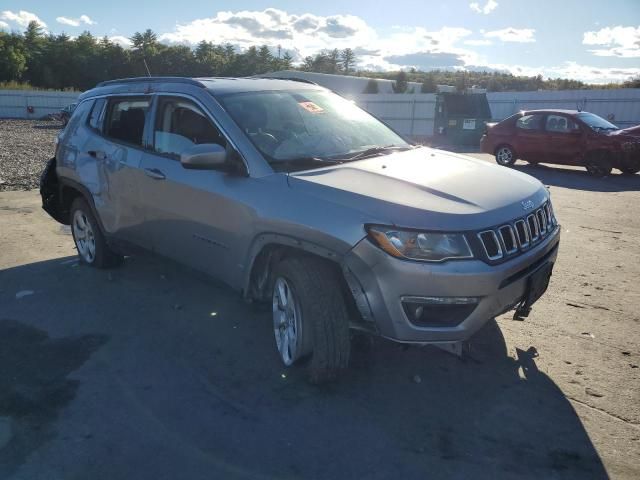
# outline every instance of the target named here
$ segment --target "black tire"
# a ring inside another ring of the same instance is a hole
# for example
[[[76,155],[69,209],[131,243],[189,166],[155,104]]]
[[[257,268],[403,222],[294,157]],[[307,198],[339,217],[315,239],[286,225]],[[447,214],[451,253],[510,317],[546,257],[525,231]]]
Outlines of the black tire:
[[[619,168],[620,171],[625,174],[629,175],[633,175],[639,172],[640,172],[640,166],[624,166]]]
[[[325,383],[337,379],[341,371],[348,366],[350,351],[349,316],[346,302],[338,273],[332,265],[323,259],[301,255],[287,257],[278,264],[274,270],[272,282],[272,292],[277,279],[281,277],[285,279],[295,293],[296,299],[300,306],[302,322],[303,346],[310,352],[309,373],[310,381],[315,384]]]
[[[70,216],[71,230],[78,254],[80,262],[95,268],[109,268],[119,265],[124,258],[110,249],[106,241],[92,210],[89,206],[84,198],[78,197],[72,203],[70,211]],[[86,220],[90,226],[93,239],[95,243],[95,252],[91,259],[81,253],[81,248],[77,237],[78,227],[74,223],[76,216],[76,212],[80,212]]]
[[[498,146],[495,150],[495,156],[496,162],[500,165],[509,167],[513,165],[517,161],[517,156],[515,150],[509,144],[503,144]]]
[[[587,155],[585,162],[585,167],[588,173],[597,178],[607,177],[612,171],[612,166],[610,161],[604,153],[600,152],[594,152]]]

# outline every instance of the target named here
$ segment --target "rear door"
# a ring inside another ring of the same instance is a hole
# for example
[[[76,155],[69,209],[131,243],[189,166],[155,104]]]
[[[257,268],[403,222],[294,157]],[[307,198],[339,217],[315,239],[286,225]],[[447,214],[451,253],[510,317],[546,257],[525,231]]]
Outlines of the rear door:
[[[254,212],[237,199],[248,197],[254,179],[213,170],[187,170],[180,164],[180,154],[194,145],[215,143],[228,148],[228,141],[198,103],[186,96],[158,95],[155,100],[153,128],[150,137],[151,147],[142,160],[144,176],[140,192],[146,215],[148,228],[152,238],[153,250],[186,265],[226,281],[241,270],[238,264],[242,252],[246,251],[250,237],[249,231],[254,223]]]
[[[525,114],[516,121],[516,145],[515,146],[518,157],[525,160],[535,162],[544,162],[546,158],[546,151],[548,147],[548,134],[544,129],[544,122],[545,114],[538,113],[532,114]]]
[[[575,164],[580,157],[582,146],[582,132],[579,125],[569,116],[558,114],[549,114],[546,119],[545,128],[549,136],[549,150],[547,156],[547,161],[552,163],[565,164]]]
[[[151,96],[135,96],[111,97],[107,101],[97,126],[102,135],[101,141],[90,149],[89,154],[94,157],[101,168],[105,190],[97,207],[106,230],[113,235],[119,238],[146,248],[150,248],[150,238],[144,227],[144,211],[141,207],[139,193],[143,176],[141,165],[144,152],[144,133],[150,112]]]

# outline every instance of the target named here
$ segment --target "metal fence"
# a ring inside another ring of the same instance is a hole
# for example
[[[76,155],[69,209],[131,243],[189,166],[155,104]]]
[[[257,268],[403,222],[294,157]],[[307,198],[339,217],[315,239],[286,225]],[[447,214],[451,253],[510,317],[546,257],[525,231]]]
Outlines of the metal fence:
[[[354,97],[355,102],[360,106],[386,123],[402,134],[412,137],[431,136],[434,130],[436,99],[436,94],[364,94]]]
[[[503,119],[521,110],[545,108],[579,110],[587,111],[608,119],[613,123],[622,128],[640,124],[640,89],[608,89],[606,90],[581,90],[559,91],[513,92],[491,93],[487,95],[492,111],[492,116],[496,119]]]
[[[76,92],[56,92],[23,90],[0,90],[0,118],[38,119],[50,114],[59,112],[61,108],[76,101],[80,93]]]
[[[492,114],[493,120],[501,120],[521,110],[532,109],[564,109],[588,111],[609,119],[613,123],[622,128],[640,124],[640,89],[609,89],[604,90],[537,91],[525,92],[504,92],[487,94]],[[390,125],[403,135],[418,138],[432,136],[434,132],[435,103],[435,94],[362,94],[353,97],[357,104]]]

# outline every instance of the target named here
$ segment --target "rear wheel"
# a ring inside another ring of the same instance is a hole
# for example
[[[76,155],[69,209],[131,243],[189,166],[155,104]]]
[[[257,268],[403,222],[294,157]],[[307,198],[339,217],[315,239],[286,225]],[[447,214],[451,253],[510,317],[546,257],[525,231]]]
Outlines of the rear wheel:
[[[70,213],[71,223],[71,230],[80,261],[88,265],[98,268],[106,268],[114,266],[118,264],[122,261],[122,256],[115,253],[109,248],[94,216],[92,211],[85,200],[79,197],[74,200],[72,204]]]
[[[516,160],[516,156],[515,152],[511,146],[507,145],[501,145],[496,149],[495,154],[496,161],[499,165],[506,166],[512,166]]]
[[[594,152],[596,153],[589,154],[586,159],[585,166],[588,173],[595,177],[599,178],[604,177],[610,174],[612,170],[612,166],[605,154],[598,152]]]
[[[347,368],[350,352],[349,320],[346,302],[341,288],[338,274],[330,264],[323,260],[304,256],[287,257],[276,266],[272,283],[272,305],[274,334],[278,352],[283,363],[288,367],[310,355],[310,380],[315,383],[321,383],[335,379],[342,369]]]

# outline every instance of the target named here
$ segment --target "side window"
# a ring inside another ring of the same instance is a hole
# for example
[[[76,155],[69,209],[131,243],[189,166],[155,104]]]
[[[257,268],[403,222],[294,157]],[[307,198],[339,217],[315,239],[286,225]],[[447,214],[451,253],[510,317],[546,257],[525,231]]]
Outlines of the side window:
[[[107,101],[103,98],[102,98],[95,101],[93,107],[89,116],[88,123],[91,128],[100,132],[102,124],[104,110],[104,106]]]
[[[109,101],[108,105],[105,125],[103,130],[105,135],[113,139],[137,146],[143,146],[143,135],[146,117],[148,113],[150,105],[150,100],[146,98],[116,98]]]
[[[218,144],[226,147],[226,141],[217,128],[202,111],[199,107],[192,102],[182,98],[160,97],[158,106],[153,135],[154,148],[156,152],[170,156],[177,159],[186,150],[195,145],[202,144]]]
[[[548,115],[546,125],[546,130],[554,132],[567,133],[579,131],[578,125],[572,120],[564,116],[558,115]]]
[[[516,123],[516,128],[524,130],[542,130],[542,123],[543,115],[539,114],[532,114],[530,115],[525,115],[518,119]]]

